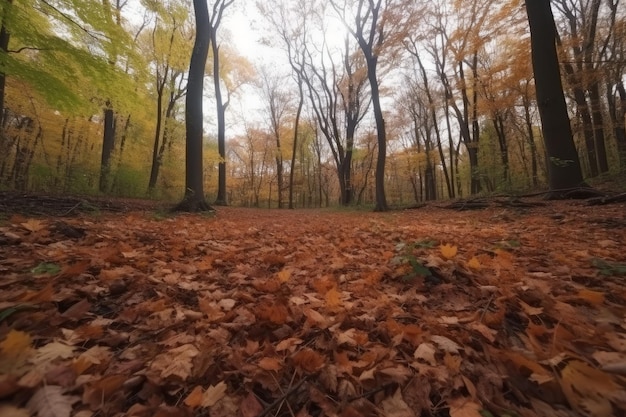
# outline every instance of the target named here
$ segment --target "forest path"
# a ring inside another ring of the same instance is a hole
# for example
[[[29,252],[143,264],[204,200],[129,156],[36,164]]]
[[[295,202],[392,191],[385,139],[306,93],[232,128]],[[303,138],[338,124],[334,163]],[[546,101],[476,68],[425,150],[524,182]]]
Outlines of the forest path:
[[[626,412],[626,204],[589,207],[583,202],[560,201],[529,208],[499,207],[460,212],[432,207],[383,213],[324,210],[277,210],[218,208],[216,215],[166,214],[149,210],[118,213],[98,212],[61,217],[9,214],[0,224],[0,415],[19,416],[53,407],[59,416],[119,415],[140,416],[247,416],[475,416],[486,415],[559,416],[580,415],[611,416]]]

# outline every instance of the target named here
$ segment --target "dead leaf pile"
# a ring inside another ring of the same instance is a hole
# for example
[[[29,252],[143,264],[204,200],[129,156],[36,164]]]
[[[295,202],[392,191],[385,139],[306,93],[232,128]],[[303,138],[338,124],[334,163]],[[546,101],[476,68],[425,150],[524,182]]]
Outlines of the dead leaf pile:
[[[434,416],[470,417],[507,416],[617,416],[626,414],[626,209],[621,205],[593,209],[559,201],[530,211],[491,208],[480,212],[453,213],[432,208],[409,212],[349,213],[316,210],[272,211],[221,208],[215,217],[184,215],[162,219],[148,213],[86,215],[68,219],[12,217],[0,223],[0,416],[243,416],[378,416],[401,417]]]

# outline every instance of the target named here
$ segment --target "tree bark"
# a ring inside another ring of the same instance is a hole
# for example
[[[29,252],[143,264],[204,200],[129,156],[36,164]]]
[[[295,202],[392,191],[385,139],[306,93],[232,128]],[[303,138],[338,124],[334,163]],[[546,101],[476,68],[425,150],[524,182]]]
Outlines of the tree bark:
[[[109,183],[111,167],[111,158],[115,145],[115,131],[116,125],[115,114],[112,108],[108,107],[104,111],[104,125],[103,142],[101,158],[101,166],[99,182],[99,191],[105,193],[109,191]]]
[[[203,186],[203,104],[202,106],[205,67],[207,58],[210,39],[209,28],[209,18],[206,0],[193,0],[195,14],[196,34],[189,67],[188,84],[188,91],[186,97],[185,119],[186,129],[186,147],[185,151],[186,159],[185,190],[184,198],[174,209],[180,211],[210,211],[214,210],[206,203]]]
[[[548,160],[548,170],[550,193],[547,198],[566,198],[566,193],[562,190],[586,186],[583,178],[579,159],[574,142],[561,81],[556,44],[556,29],[550,3],[544,0],[526,0],[525,4],[531,33],[531,51],[537,99]]]

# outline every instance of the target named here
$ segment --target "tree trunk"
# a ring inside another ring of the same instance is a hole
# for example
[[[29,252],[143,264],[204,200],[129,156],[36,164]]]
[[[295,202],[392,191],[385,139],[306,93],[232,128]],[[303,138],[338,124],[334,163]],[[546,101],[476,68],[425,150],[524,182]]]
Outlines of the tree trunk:
[[[298,142],[299,126],[301,114],[304,102],[303,82],[300,76],[298,76],[299,101],[298,104],[294,124],[294,136],[292,154],[291,162],[290,166],[289,185],[289,196],[288,209],[295,209],[293,202],[294,186],[294,177],[296,157],[298,146]]]
[[[567,195],[564,190],[583,186],[587,186],[583,179],[579,158],[575,146],[563,91],[556,47],[556,29],[550,3],[544,0],[526,0],[525,4],[531,33],[531,51],[538,105],[548,160],[548,169],[549,185],[551,192],[547,198],[563,198]]]
[[[99,191],[105,193],[109,191],[109,183],[111,167],[111,158],[115,145],[115,132],[116,124],[115,115],[113,109],[108,106],[104,111],[104,126],[103,141],[101,159],[101,166],[99,182]]]
[[[203,110],[202,101],[203,97],[204,73],[207,58],[210,39],[208,9],[206,0],[193,0],[195,14],[196,34],[189,67],[188,82],[188,91],[186,97],[185,119],[186,129],[186,147],[185,151],[186,159],[185,190],[184,198],[174,209],[181,211],[209,211],[213,210],[206,202],[203,187]]]
[[[604,118],[602,108],[600,89],[598,82],[594,82],[591,86],[589,91],[592,113],[592,117],[594,129],[594,135],[599,172],[600,174],[607,173],[609,169],[606,147],[604,129]]]
[[[227,206],[226,185],[226,156],[225,133],[225,115],[226,107],[223,102],[221,90],[219,68],[219,48],[217,44],[215,27],[211,29],[211,41],[213,56],[213,64],[214,74],[213,74],[216,103],[218,135],[218,151],[220,156],[220,160],[218,166],[218,190],[216,200],[214,204],[222,206]]]
[[[4,105],[5,97],[5,93],[6,77],[5,73],[0,71],[0,128],[4,128],[4,117],[5,109]],[[6,28],[4,18],[0,29],[0,51],[5,54],[6,54],[8,50],[8,46],[10,39],[10,34]],[[4,11],[4,17],[9,13],[12,6],[12,0],[6,0],[7,5]]]

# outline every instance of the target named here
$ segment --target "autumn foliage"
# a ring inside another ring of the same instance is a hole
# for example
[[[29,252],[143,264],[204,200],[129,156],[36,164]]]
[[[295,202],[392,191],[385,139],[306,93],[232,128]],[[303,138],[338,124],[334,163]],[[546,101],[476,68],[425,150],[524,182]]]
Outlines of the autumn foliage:
[[[456,416],[617,416],[626,413],[626,268],[623,245],[626,240],[626,221],[624,205],[590,209],[582,203],[555,203],[530,209],[491,208],[470,213],[433,208],[381,214],[320,211],[270,211],[221,208],[214,217],[201,215],[157,216],[152,212],[88,215],[65,218],[13,216],[0,223],[0,416],[281,416]]]

